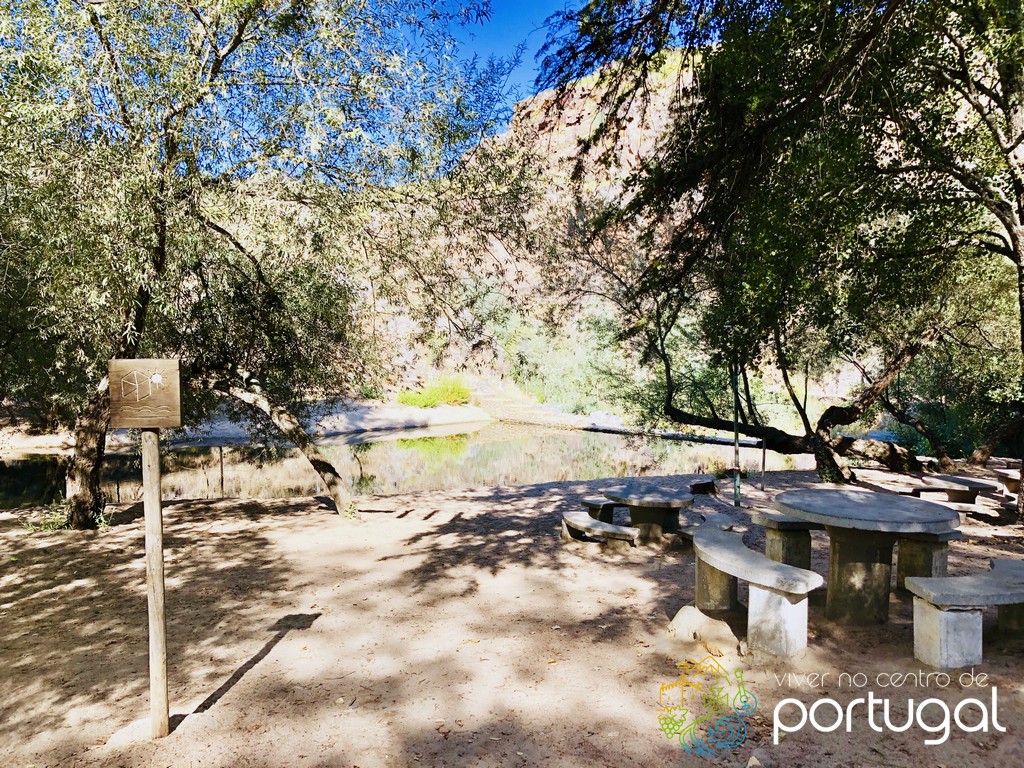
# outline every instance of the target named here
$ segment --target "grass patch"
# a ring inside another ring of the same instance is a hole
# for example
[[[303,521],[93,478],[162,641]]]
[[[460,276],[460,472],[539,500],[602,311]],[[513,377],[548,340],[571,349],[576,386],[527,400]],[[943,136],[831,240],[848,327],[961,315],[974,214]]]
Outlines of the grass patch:
[[[470,402],[470,392],[468,387],[460,377],[454,376],[448,376],[439,379],[414,391],[402,391],[397,396],[397,400],[400,404],[426,408],[442,405],[462,405]]]
[[[70,504],[65,498],[42,507],[42,511],[23,521],[23,527],[31,532],[38,532],[64,530],[70,528]],[[97,518],[97,528],[102,529],[109,527],[110,521],[107,515],[104,511]]]
[[[24,527],[30,532],[54,531],[68,528],[70,513],[69,507],[65,501],[60,501],[45,506],[42,512],[23,522]]]

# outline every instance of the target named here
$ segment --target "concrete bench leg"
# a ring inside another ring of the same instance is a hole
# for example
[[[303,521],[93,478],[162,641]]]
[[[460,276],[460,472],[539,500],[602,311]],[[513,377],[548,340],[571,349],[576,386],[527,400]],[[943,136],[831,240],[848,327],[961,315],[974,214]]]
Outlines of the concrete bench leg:
[[[730,610],[738,604],[738,581],[736,577],[715,568],[697,557],[696,564],[696,594],[695,605],[700,610]]]
[[[750,648],[779,656],[792,656],[805,650],[807,646],[807,627],[808,603],[806,595],[796,595],[769,589],[750,583],[749,588],[748,621],[747,640]]]
[[[961,489],[946,489],[947,501],[955,503],[960,503],[975,504],[979,490]]]
[[[602,546],[602,551],[613,553],[619,553],[628,552],[634,545],[628,540],[605,537]]]
[[[615,507],[619,505],[612,502],[607,502],[596,506],[592,504],[586,504],[585,507],[590,516],[601,521],[609,524],[613,524],[613,515]]]
[[[914,539],[899,539],[897,551],[897,589],[905,590],[905,579],[909,576],[943,576],[947,575],[948,555],[948,542],[939,542]]]
[[[956,668],[980,664],[982,660],[982,613],[981,609],[961,610],[943,610],[916,596],[914,602],[914,650],[915,658],[928,665],[942,669]]]
[[[998,628],[1001,635],[1006,636],[1021,635],[1024,631],[1024,604],[1011,604],[998,606]]]
[[[561,522],[561,533],[560,537],[563,542],[580,541],[584,540],[584,534],[580,531],[567,525],[567,524],[563,519]]]
[[[766,538],[765,553],[767,557],[775,561],[809,570],[811,569],[811,537],[808,530],[782,530],[766,528]]]

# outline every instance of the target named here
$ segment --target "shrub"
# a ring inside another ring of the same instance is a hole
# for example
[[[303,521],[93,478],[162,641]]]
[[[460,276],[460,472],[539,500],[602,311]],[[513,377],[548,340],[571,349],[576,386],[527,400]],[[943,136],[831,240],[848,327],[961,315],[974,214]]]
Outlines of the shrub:
[[[28,530],[34,532],[62,530],[69,527],[68,523],[70,511],[66,501],[62,500],[44,506],[42,511],[23,522],[24,527]]]
[[[399,403],[412,406],[426,408],[441,405],[462,405],[470,402],[470,392],[468,387],[460,377],[454,376],[442,377],[435,382],[425,386],[416,391],[403,391],[398,394],[397,399]]]

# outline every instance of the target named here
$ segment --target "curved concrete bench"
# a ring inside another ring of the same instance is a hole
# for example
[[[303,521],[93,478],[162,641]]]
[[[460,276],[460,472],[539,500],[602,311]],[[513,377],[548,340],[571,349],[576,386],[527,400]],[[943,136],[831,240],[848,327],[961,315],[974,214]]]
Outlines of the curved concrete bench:
[[[823,578],[814,572],[777,562],[745,546],[741,534],[725,531],[705,524],[695,531],[693,538],[697,559],[696,590],[696,607],[701,610],[719,610],[733,608],[737,603],[737,578],[749,582],[748,621],[748,643],[750,648],[782,656],[794,655],[805,649],[807,644],[807,593],[823,584]]]
[[[578,532],[586,533],[604,538],[604,547],[609,550],[616,551],[634,546],[640,533],[639,529],[633,527],[619,526],[593,518],[586,511],[576,509],[563,512],[562,519],[562,541],[568,541],[574,539],[578,540],[582,538]]]
[[[982,610],[989,606],[1000,606],[1000,631],[1013,631],[1013,619],[1019,620],[1024,606],[1024,568],[1013,565],[997,565],[998,561],[993,561],[991,571],[962,576],[950,577],[911,577],[906,579],[906,588],[914,594],[914,658],[932,666],[945,669],[979,664],[982,660]]]
[[[682,537],[692,541],[695,532],[701,527],[707,525],[725,531],[733,530],[737,522],[730,516],[726,514],[706,511],[698,510],[697,514],[701,517],[701,522],[696,524],[689,524],[680,528],[678,532]]]
[[[736,525],[736,521],[729,515],[723,513],[699,511],[696,512],[702,517],[703,525],[711,526],[720,530],[727,531],[731,530]]]

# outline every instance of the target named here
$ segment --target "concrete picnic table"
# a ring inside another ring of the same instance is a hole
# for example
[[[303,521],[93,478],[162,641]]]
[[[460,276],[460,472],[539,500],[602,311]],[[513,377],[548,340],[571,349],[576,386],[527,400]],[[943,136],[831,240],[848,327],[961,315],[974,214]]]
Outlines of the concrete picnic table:
[[[948,475],[925,475],[920,478],[923,484],[946,492],[948,501],[952,502],[974,504],[979,492],[999,490],[999,486],[993,482],[972,477]]]
[[[627,483],[604,490],[604,495],[610,500],[627,506],[630,514],[630,525],[640,529],[639,541],[644,542],[661,542],[664,532],[675,532],[679,530],[679,510],[693,504],[694,496],[686,491],[671,490],[640,483]]]
[[[893,551],[896,540],[903,534],[946,533],[959,527],[959,513],[945,506],[911,497],[848,489],[802,489],[781,492],[774,499],[774,506],[785,515],[823,525],[830,538],[829,567],[827,585],[826,618],[841,624],[866,625],[886,622],[888,618]]]

